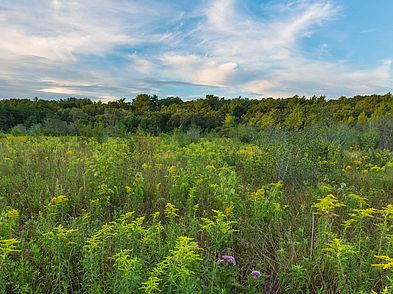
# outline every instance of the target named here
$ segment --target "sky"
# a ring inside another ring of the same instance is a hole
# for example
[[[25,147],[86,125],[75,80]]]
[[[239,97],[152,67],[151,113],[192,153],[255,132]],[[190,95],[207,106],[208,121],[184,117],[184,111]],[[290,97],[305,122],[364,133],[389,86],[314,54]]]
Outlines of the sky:
[[[252,98],[324,95],[329,98],[390,92],[393,87],[393,72],[392,68],[393,52],[393,0],[352,0],[171,0],[0,0],[0,98],[34,98],[55,99],[71,97],[86,97],[97,100],[108,101],[122,98],[131,99],[140,93],[155,94],[162,98],[169,96],[178,96],[186,100],[211,94],[229,98],[242,96]]]

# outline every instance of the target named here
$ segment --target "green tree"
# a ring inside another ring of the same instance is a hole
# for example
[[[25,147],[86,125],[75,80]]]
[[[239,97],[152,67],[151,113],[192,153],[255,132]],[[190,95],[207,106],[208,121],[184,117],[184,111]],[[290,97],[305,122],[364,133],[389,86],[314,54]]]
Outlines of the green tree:
[[[285,122],[285,126],[289,129],[299,129],[305,122],[305,117],[303,107],[302,109],[299,105],[292,110],[292,112],[286,117]]]
[[[158,97],[155,95],[151,96],[147,94],[139,94],[132,102],[132,106],[136,113],[142,114],[146,112],[153,111],[157,110],[158,106]]]

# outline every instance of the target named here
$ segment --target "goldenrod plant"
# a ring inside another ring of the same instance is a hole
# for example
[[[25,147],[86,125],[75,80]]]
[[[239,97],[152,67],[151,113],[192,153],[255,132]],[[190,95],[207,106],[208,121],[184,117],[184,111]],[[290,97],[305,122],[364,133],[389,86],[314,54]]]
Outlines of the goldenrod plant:
[[[178,131],[172,134],[151,135],[139,131],[124,137],[93,137],[0,136],[0,293],[346,293],[391,293],[393,288],[392,261],[393,247],[393,151],[370,146],[358,133],[369,124],[362,124],[357,130],[341,125],[329,128],[322,126],[296,130],[268,127],[259,131],[251,131],[250,126],[235,129],[236,122],[231,118],[224,133],[189,133]]]

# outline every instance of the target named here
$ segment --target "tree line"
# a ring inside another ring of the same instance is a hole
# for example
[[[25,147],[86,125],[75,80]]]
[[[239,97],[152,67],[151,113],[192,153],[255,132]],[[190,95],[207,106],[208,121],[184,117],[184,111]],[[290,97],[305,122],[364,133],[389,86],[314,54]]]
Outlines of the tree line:
[[[72,98],[56,100],[28,99],[10,99],[0,100],[0,131],[4,133],[59,136],[64,135],[99,136],[120,136],[140,130],[154,134],[169,132],[176,130],[184,131],[195,130],[199,132],[208,132],[214,130],[224,130],[231,127],[241,125],[259,129],[276,127],[294,130],[300,130],[316,124],[323,124],[327,125],[339,122],[354,126],[363,123],[384,119],[383,126],[392,121],[393,113],[393,96],[390,92],[383,95],[355,96],[350,98],[344,97],[329,100],[322,96],[314,96],[309,98],[296,96],[277,99],[270,98],[260,99],[237,98],[227,99],[212,95],[189,101],[184,101],[178,97],[168,97],[160,100],[156,95],[140,94],[131,101],[123,99],[106,103],[96,102],[86,98]]]

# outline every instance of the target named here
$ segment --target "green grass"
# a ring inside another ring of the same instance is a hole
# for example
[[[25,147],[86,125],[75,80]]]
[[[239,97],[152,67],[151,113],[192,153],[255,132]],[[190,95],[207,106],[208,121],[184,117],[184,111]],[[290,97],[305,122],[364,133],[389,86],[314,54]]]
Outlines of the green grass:
[[[326,130],[311,130],[299,132],[274,130],[259,133],[245,143],[235,138],[223,138],[212,134],[202,138],[191,138],[186,134],[164,135],[157,137],[137,133],[128,138],[110,138],[102,142],[81,137],[19,137],[5,136],[0,139],[0,292],[15,293],[156,293],[310,293],[364,293],[393,291],[393,276],[389,257],[393,255],[393,190],[393,154],[389,151],[356,146],[352,137]],[[236,264],[230,263],[225,255],[235,257]],[[252,271],[262,272],[258,279],[251,275]]]

